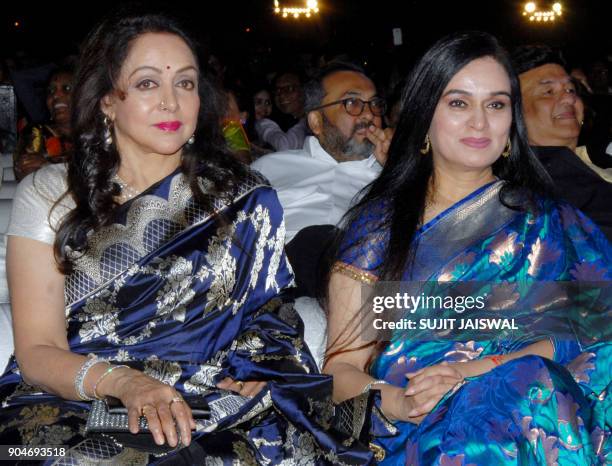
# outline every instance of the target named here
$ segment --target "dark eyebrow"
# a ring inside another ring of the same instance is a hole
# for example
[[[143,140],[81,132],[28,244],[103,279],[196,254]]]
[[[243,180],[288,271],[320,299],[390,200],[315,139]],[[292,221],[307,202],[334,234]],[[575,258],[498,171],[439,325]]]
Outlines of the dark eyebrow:
[[[139,71],[148,69],[149,70],[155,71],[156,73],[161,74],[162,70],[158,68],[151,66],[142,66],[137,68],[130,74],[129,78],[130,78],[136,73]],[[189,65],[177,70],[176,74],[177,73],[181,73],[186,71],[192,69],[197,72],[198,72],[197,68],[192,65]]]
[[[470,92],[458,89],[451,89],[445,93],[442,97],[445,97],[450,94],[458,94],[470,96],[473,94]],[[490,93],[491,96],[502,95],[504,95],[511,99],[511,94],[506,91],[495,91]]]
[[[544,79],[538,82],[538,85],[545,85],[559,83],[566,83],[570,82],[573,83],[571,77],[566,77],[568,78],[556,79]]]
[[[147,69],[152,70],[160,74],[162,73],[162,70],[159,69],[151,66],[143,66],[136,68],[129,76],[130,79],[136,72]]]
[[[177,70],[176,74],[177,73],[181,73],[190,70],[194,70],[197,74],[199,71],[194,65],[189,65]]]

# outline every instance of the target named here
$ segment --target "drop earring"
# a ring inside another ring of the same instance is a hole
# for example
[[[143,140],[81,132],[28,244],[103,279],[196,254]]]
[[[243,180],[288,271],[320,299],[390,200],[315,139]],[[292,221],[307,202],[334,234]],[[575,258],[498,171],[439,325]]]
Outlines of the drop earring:
[[[103,135],[103,140],[104,148],[108,151],[113,142],[112,131],[112,120],[107,116],[105,116],[103,120],[104,127],[105,127]]]
[[[427,133],[423,146],[420,150],[421,154],[426,155],[429,153],[431,146],[429,136]]]
[[[511,152],[511,142],[509,138],[507,144],[501,155],[506,158],[507,158],[510,156]]]

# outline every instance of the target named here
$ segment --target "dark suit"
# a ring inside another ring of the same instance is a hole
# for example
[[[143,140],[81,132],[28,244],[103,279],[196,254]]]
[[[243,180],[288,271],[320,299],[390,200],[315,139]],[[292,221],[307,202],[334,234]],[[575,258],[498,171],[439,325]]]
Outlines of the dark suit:
[[[552,178],[557,195],[579,209],[599,226],[610,241],[612,241],[612,184],[607,182],[585,164],[579,157],[566,147],[556,147],[532,146],[532,148]]]

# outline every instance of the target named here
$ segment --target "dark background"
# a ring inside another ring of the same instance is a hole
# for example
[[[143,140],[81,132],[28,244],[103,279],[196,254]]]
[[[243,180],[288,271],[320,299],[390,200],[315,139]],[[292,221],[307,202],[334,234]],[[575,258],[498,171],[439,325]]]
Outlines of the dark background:
[[[610,1],[582,0],[563,1],[564,16],[553,24],[528,24],[521,15],[524,2],[514,0],[462,1],[408,0],[389,1],[335,0],[320,0],[320,17],[311,19],[283,19],[273,13],[273,0],[195,1],[146,2],[147,7],[164,10],[184,19],[194,30],[206,49],[214,51],[229,61],[243,62],[252,59],[254,53],[267,53],[277,60],[305,52],[330,55],[345,52],[364,61],[376,62],[389,54],[403,56],[409,60],[418,55],[434,40],[449,32],[468,29],[480,29],[494,33],[508,45],[530,42],[543,42],[565,48],[571,59],[584,59],[610,52],[611,34],[606,5]],[[127,2],[107,0],[41,2],[19,1],[5,2],[2,8],[1,56],[23,55],[41,60],[54,59],[77,51],[79,43],[91,27],[108,11]],[[392,27],[402,27],[404,46],[392,47]],[[554,2],[540,0],[537,4],[542,10]],[[294,4],[306,3],[301,0],[289,0]],[[14,27],[15,20],[21,24]]]

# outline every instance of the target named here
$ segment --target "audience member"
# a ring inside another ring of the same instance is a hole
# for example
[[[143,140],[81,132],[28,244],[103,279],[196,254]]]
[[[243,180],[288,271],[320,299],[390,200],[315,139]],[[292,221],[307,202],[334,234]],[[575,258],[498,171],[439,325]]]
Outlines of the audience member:
[[[273,111],[273,103],[271,93],[265,85],[261,84],[251,85],[252,92],[245,97],[244,102],[245,107],[248,111],[245,127],[251,146],[251,159],[255,160],[274,151],[272,146],[259,138],[256,128],[256,124],[259,120],[270,117]]]
[[[600,230],[586,217],[566,203],[557,203],[548,196],[549,178],[529,148],[521,113],[519,82],[508,57],[495,38],[486,33],[474,32],[448,35],[428,50],[409,76],[404,94],[401,115],[382,174],[373,182],[359,204],[349,212],[328,288],[329,348],[324,371],[334,376],[334,397],[337,402],[374,389],[381,391],[381,408],[391,421],[375,442],[387,453],[382,465],[483,465],[550,464],[597,464],[604,460],[609,429],[603,416],[610,399],[610,333],[605,314],[589,316],[589,309],[568,296],[567,281],[611,280],[612,276],[612,247]],[[517,319],[516,330],[488,331],[479,318],[491,323],[491,316]],[[404,299],[384,294],[385,285],[401,283]],[[583,333],[588,317],[601,317],[587,334]],[[468,299],[482,299],[482,306],[462,307]],[[367,299],[367,290],[372,290],[373,301]]]
[[[14,170],[16,178],[20,180],[30,173],[38,169],[43,165],[50,162],[56,163],[66,161],[72,148],[70,123],[73,80],[73,70],[69,68],[58,68],[50,77],[46,94],[46,104],[50,118],[49,122],[44,124],[29,125],[21,130],[14,156]]]
[[[362,69],[352,64],[338,62],[327,65],[306,87],[307,121],[314,136],[307,137],[303,149],[269,154],[254,162],[251,166],[265,175],[277,191],[284,210],[288,242],[303,228],[313,225],[336,225],[347,210],[356,194],[377,176],[383,163],[390,140],[391,134],[381,129],[385,106],[384,100],[378,96],[375,85],[364,73]]]
[[[254,116],[255,120],[259,120],[264,118],[268,118],[272,112],[272,98],[270,93],[267,89],[263,88],[258,90],[253,94],[253,98]]]
[[[295,72],[284,72],[277,77],[274,84],[274,100],[281,113],[280,122],[269,118],[261,118],[256,120],[255,127],[259,139],[263,142],[270,145],[277,151],[301,149],[305,138],[309,133],[307,123],[304,114],[304,94],[300,78]]]
[[[248,116],[248,112],[240,108],[237,92],[233,90],[225,90],[226,104],[226,109],[224,117],[222,119],[221,126],[224,137],[229,148],[235,157],[242,162],[246,164],[250,164],[252,160],[251,155],[251,145],[244,127],[247,121]]]
[[[530,144],[551,177],[558,195],[582,211],[601,227],[608,238],[612,238],[612,185],[601,174],[597,173],[598,169],[587,157],[581,158],[577,152],[584,153],[582,149],[577,151],[577,144],[584,118],[584,106],[582,100],[577,96],[576,87],[564,67],[564,62],[558,54],[548,46],[523,46],[514,51],[512,57],[514,65],[520,79],[524,115]]]

